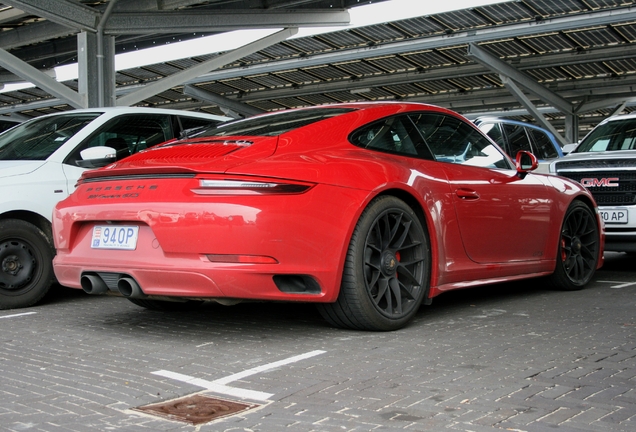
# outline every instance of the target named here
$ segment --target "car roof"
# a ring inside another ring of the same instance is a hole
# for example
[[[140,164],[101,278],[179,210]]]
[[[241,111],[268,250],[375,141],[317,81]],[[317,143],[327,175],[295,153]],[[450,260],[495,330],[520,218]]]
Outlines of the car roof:
[[[506,123],[529,127],[531,128],[538,129],[545,131],[551,134],[548,130],[537,125],[531,123],[500,117],[479,117],[474,120],[475,125],[476,124],[488,122]]]
[[[205,119],[224,121],[232,119],[229,117],[221,116],[213,114],[196,112],[181,110],[144,107],[105,107],[101,108],[88,108],[71,110],[48,114],[32,118],[34,119],[42,117],[49,117],[62,115],[88,113],[96,113],[123,114],[148,113],[176,115],[195,117]]]
[[[463,118],[469,122],[464,116],[456,112],[440,106],[417,102],[391,101],[366,101],[364,102],[353,102],[337,103],[303,107],[292,108],[283,110],[266,112],[252,116],[253,117],[268,115],[273,115],[289,111],[312,110],[340,108],[350,108],[355,110],[366,109],[376,109],[380,110],[389,107],[400,107],[404,111],[421,110],[442,112]],[[402,111],[399,110],[394,113],[398,114]],[[241,121],[246,119],[237,119]]]

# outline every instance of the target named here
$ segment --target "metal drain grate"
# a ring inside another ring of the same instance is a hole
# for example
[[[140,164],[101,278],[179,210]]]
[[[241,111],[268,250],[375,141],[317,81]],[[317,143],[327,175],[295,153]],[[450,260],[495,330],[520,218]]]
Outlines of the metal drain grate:
[[[208,422],[223,417],[229,416],[258,407],[259,405],[226,400],[199,395],[194,395],[161,403],[153,404],[135,408],[133,409],[168,419],[181,421],[196,425]]]

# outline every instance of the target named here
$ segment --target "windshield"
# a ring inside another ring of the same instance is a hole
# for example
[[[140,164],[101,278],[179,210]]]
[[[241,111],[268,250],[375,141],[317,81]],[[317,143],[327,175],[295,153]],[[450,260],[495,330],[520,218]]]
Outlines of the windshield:
[[[289,131],[332,117],[345,113],[353,111],[351,108],[319,108],[294,111],[282,111],[277,113],[249,118],[220,124],[205,131],[196,137],[209,136],[227,136],[231,135],[246,136],[276,136]]]
[[[577,147],[573,153],[588,152],[598,152],[636,149],[636,118],[610,121],[597,127],[589,133]]]
[[[0,135],[0,160],[45,160],[68,140],[102,113],[70,113],[56,116],[44,117],[23,123]]]

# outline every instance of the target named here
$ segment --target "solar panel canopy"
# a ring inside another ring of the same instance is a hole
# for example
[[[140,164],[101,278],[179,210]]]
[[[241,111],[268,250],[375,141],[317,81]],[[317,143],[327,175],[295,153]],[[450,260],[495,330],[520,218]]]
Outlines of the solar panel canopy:
[[[218,52],[155,63],[117,71],[112,75],[115,103],[133,100],[132,105],[182,109],[233,115],[350,101],[401,100],[426,102],[450,108],[472,118],[484,115],[500,115],[535,123],[539,115],[563,136],[572,139],[583,135],[601,120],[613,113],[634,111],[636,76],[636,5],[630,0],[518,0],[429,15],[301,37],[290,37],[226,62],[228,52]],[[264,0],[167,0],[163,2],[122,0],[58,0],[43,8],[34,0],[9,1],[0,3],[0,47],[10,57],[0,58],[0,82],[6,86],[0,95],[0,114],[29,117],[75,108],[73,104],[41,85],[11,91],[8,84],[25,79],[10,69],[12,57],[24,63],[24,76],[29,66],[50,75],[52,68],[77,63],[81,58],[78,41],[84,35],[108,38],[113,55],[229,32],[231,23],[244,23],[244,28],[258,28],[287,14],[289,27],[336,16],[332,11],[343,11],[372,2],[351,0],[316,1]],[[165,83],[219,58],[215,67],[163,88],[156,83]],[[62,82],[73,93],[82,93],[82,78]],[[153,87],[160,89],[137,100],[128,95]],[[207,17],[212,25],[197,24],[196,16]],[[225,24],[220,21],[231,14],[239,18]],[[164,28],[167,17],[173,17],[174,25]],[[127,31],[125,22],[133,23]]]

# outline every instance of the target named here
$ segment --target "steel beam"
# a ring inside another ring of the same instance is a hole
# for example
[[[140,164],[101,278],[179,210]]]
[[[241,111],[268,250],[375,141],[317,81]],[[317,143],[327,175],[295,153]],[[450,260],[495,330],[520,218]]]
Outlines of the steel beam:
[[[263,10],[258,12],[239,10],[209,11],[211,10],[195,11],[188,11],[142,12],[128,12],[114,13],[104,28],[105,34],[163,34],[197,32],[223,32],[233,30],[261,28],[305,27],[340,26],[349,24],[350,20],[349,12],[345,10],[328,10],[296,11],[292,10],[278,11]]]
[[[4,50],[0,48],[0,66],[14,73],[29,82],[31,82],[43,90],[63,100],[67,103],[75,108],[86,108],[86,99],[65,85],[56,81],[55,79],[45,73],[40,71],[32,66]]]
[[[95,31],[101,13],[90,7],[85,6],[78,2],[73,2],[66,0],[3,0],[2,3],[46,19],[52,22],[71,28],[91,31]]]
[[[183,92],[184,94],[200,100],[205,101],[218,106],[227,108],[239,114],[244,117],[247,117],[258,114],[263,113],[263,111],[232,99],[229,99],[219,95],[191,85],[185,85]]]
[[[623,96],[625,97],[616,97],[590,101],[587,100],[580,104],[576,109],[576,113],[582,113],[602,109],[618,106],[624,106],[624,104],[628,102],[632,102],[636,101],[636,97]]]
[[[543,127],[547,129],[554,134],[557,139],[564,145],[569,138],[564,139],[560,134],[542,114],[518,87],[512,79],[504,75],[500,75],[500,79],[504,85],[523,107],[531,113],[537,122]]]
[[[173,10],[201,4],[201,0],[133,0],[131,1],[119,2],[115,8],[115,11],[138,11],[167,10]]]
[[[460,112],[476,112],[488,109],[494,109],[500,111],[498,107],[509,106],[519,106],[518,102],[507,90],[497,89],[485,89],[459,93],[455,92],[442,93],[431,95],[422,95],[408,98],[409,101],[417,101],[445,106]],[[636,94],[636,75],[626,80],[618,80],[605,78],[591,79],[583,83],[576,84],[569,82],[561,82],[555,88],[563,97],[574,100],[590,99],[599,100],[604,100],[608,98],[623,98],[627,94]],[[562,112],[554,108],[539,107],[540,112]],[[541,102],[539,98],[528,96],[534,105],[538,106]],[[522,114],[515,107],[516,115],[529,115],[526,109]],[[628,106],[635,106],[631,102]]]
[[[468,45],[467,57],[473,59],[492,71],[504,76],[508,77],[520,85],[546,102],[554,106],[563,112],[569,114],[573,114],[572,104],[540,84],[531,77],[513,67],[499,58],[489,53],[475,44],[472,43]]]
[[[192,78],[220,67],[254,53],[284,40],[297,33],[298,28],[288,28],[280,31],[239,48],[218,56],[185,70],[166,77],[152,84],[148,84],[144,88],[121,97],[117,101],[117,106],[130,106],[156,94],[182,84]]]
[[[625,100],[617,106],[616,107],[612,112],[610,115],[610,116],[619,115],[625,108],[630,101]]]

